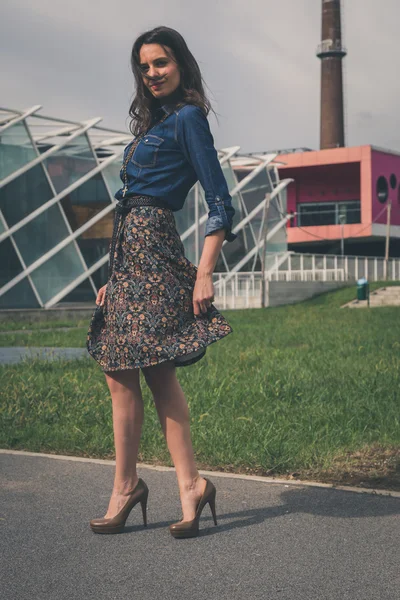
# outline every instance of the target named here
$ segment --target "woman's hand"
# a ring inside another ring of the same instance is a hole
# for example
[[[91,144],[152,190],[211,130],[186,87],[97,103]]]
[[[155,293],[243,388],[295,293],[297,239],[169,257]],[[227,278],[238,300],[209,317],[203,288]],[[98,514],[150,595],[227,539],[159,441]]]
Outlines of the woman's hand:
[[[206,313],[209,307],[214,300],[214,288],[212,278],[212,273],[204,274],[197,271],[197,276],[194,288],[193,295],[193,308],[195,316],[199,316],[203,313]]]
[[[106,289],[107,288],[107,284],[105,285],[99,289],[98,294],[96,300],[96,304],[102,306],[104,305]]]

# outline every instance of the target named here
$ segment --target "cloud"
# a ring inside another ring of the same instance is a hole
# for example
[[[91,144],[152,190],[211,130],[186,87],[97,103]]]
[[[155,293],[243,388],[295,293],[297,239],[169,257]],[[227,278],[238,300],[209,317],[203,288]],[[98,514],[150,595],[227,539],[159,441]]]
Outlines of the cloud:
[[[211,115],[210,120],[217,147],[240,145],[243,151],[258,151],[284,147],[306,146],[318,148],[319,142],[319,106],[320,64],[314,53],[320,40],[321,20],[321,3],[314,0],[282,0],[276,2],[261,0],[205,0],[201,3],[193,0],[154,0],[147,4],[134,0],[71,0],[67,3],[56,0],[14,0],[3,5],[0,30],[2,81],[2,104],[10,108],[24,109],[34,104],[43,104],[42,114],[80,120],[102,115],[104,126],[127,130],[129,104],[134,90],[129,60],[132,43],[141,32],[163,23],[181,32],[199,63],[210,92],[211,101],[219,116],[219,123]],[[342,3],[343,38],[349,54],[344,60],[345,102],[347,145],[370,143],[400,150],[399,129],[400,121],[397,105],[397,76],[400,60],[397,48],[397,27],[400,11],[397,0],[385,0],[384,8],[373,0],[347,0]]]

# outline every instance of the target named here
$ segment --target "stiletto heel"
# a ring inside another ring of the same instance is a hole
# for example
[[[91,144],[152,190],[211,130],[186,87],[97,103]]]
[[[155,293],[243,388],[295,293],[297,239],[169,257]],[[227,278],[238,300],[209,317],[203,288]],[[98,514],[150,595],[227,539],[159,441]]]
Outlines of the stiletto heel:
[[[210,496],[209,503],[210,507],[214,521],[215,526],[217,526],[216,512],[215,507],[215,498],[216,494],[215,491],[211,497]]]
[[[147,500],[149,491],[145,482],[140,478],[134,490],[128,495],[129,497],[126,503],[117,515],[112,518],[98,518],[90,521],[90,526],[93,532],[98,533],[103,533],[108,534],[119,533],[124,530],[125,523],[133,507],[139,502],[141,502],[144,525],[147,526],[147,515],[146,517]]]
[[[206,482],[206,486],[202,496],[200,499],[196,509],[196,513],[194,519],[190,521],[180,521],[169,526],[170,533],[176,538],[181,538],[196,537],[199,533],[199,521],[201,513],[205,505],[209,503],[213,517],[215,526],[217,524],[215,506],[216,489],[212,482],[209,479],[205,478]]]
[[[148,491],[143,498],[143,499],[140,500],[141,504],[143,518],[144,526],[147,526],[147,515],[146,513],[147,505]]]

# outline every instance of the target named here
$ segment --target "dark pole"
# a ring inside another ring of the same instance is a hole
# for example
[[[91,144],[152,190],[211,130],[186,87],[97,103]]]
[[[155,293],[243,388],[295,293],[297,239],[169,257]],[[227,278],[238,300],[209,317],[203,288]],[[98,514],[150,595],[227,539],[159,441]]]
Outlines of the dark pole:
[[[344,131],[343,90],[342,65],[342,59],[347,54],[342,45],[341,34],[341,7],[340,0],[322,0],[322,39],[316,55],[321,59],[321,111],[320,134],[320,149],[341,147],[345,146]]]

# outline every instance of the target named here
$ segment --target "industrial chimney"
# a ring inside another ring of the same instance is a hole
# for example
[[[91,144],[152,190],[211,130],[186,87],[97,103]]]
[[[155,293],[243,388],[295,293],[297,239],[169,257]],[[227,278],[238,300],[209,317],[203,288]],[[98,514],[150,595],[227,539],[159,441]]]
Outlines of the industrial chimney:
[[[341,33],[341,27],[340,0],[322,0],[322,39],[316,55],[321,59],[321,111],[320,134],[320,149],[340,147],[345,146],[344,135],[343,89],[342,72],[342,59],[347,53],[342,46]]]

